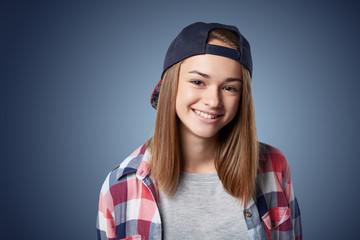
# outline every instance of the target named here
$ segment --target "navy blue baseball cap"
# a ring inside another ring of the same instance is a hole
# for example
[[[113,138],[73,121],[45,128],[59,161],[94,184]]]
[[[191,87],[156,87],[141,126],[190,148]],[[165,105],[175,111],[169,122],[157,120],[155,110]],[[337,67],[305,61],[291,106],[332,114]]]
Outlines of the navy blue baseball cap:
[[[161,86],[162,79],[165,72],[168,68],[181,61],[189,57],[202,54],[212,54],[227,57],[235,60],[242,64],[245,68],[249,70],[251,77],[252,75],[252,60],[249,43],[239,31],[237,27],[233,26],[216,23],[210,23],[196,22],[184,28],[176,38],[172,41],[166,54],[161,79],[155,88],[151,96],[151,104],[154,109],[156,109]],[[217,45],[207,44],[209,32],[214,29],[225,29],[233,32],[238,35],[240,50],[238,50]]]

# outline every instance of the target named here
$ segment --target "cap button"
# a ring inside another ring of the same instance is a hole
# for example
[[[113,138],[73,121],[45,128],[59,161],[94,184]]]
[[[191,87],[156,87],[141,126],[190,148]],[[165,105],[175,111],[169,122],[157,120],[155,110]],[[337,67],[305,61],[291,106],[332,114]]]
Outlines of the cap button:
[[[247,218],[248,216],[248,218],[252,217],[252,214],[250,212],[246,212],[245,214]]]

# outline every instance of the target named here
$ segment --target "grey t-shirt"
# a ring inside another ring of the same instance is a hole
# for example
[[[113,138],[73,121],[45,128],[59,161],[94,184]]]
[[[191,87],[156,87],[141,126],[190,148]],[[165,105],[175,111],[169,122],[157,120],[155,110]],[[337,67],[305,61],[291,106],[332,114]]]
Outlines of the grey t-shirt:
[[[232,196],[225,191],[217,174],[198,174],[182,172],[181,175],[179,185],[175,194],[172,198],[168,198],[165,194],[160,191],[160,202],[159,206],[163,229],[163,239],[233,239],[249,240],[249,234],[245,223],[242,203],[238,201]]]

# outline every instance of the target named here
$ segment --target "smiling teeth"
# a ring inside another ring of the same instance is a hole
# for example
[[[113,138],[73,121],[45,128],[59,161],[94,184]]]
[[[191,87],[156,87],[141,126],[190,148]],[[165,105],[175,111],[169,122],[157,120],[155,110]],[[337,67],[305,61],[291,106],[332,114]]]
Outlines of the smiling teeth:
[[[208,119],[214,119],[218,117],[218,115],[212,115],[196,110],[194,110],[195,113],[200,116]]]

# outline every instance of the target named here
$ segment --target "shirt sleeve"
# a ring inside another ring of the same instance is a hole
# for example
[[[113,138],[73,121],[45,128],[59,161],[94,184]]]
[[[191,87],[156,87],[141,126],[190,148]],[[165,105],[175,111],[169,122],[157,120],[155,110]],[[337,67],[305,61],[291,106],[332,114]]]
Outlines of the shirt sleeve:
[[[293,231],[294,239],[297,240],[302,240],[302,227],[301,220],[300,211],[296,196],[295,196],[292,182],[291,177],[291,173],[289,163],[288,165],[286,161],[285,164],[286,163],[285,168],[286,166],[283,182],[283,191],[285,194],[285,196],[288,200],[289,206],[291,213],[291,219],[293,227]]]
[[[114,208],[112,196],[110,190],[109,183],[110,173],[105,180],[102,186],[99,198],[98,212],[97,217],[96,228],[97,226],[97,238],[100,240],[109,240],[116,239],[116,225],[114,217]]]
[[[259,184],[262,194],[258,199],[258,203],[260,207],[261,217],[264,223],[268,238],[271,239],[284,239],[302,240],[302,230],[300,212],[297,200],[295,196],[292,181],[290,167],[284,154],[278,149],[269,145],[263,144],[260,160],[260,165]]]

